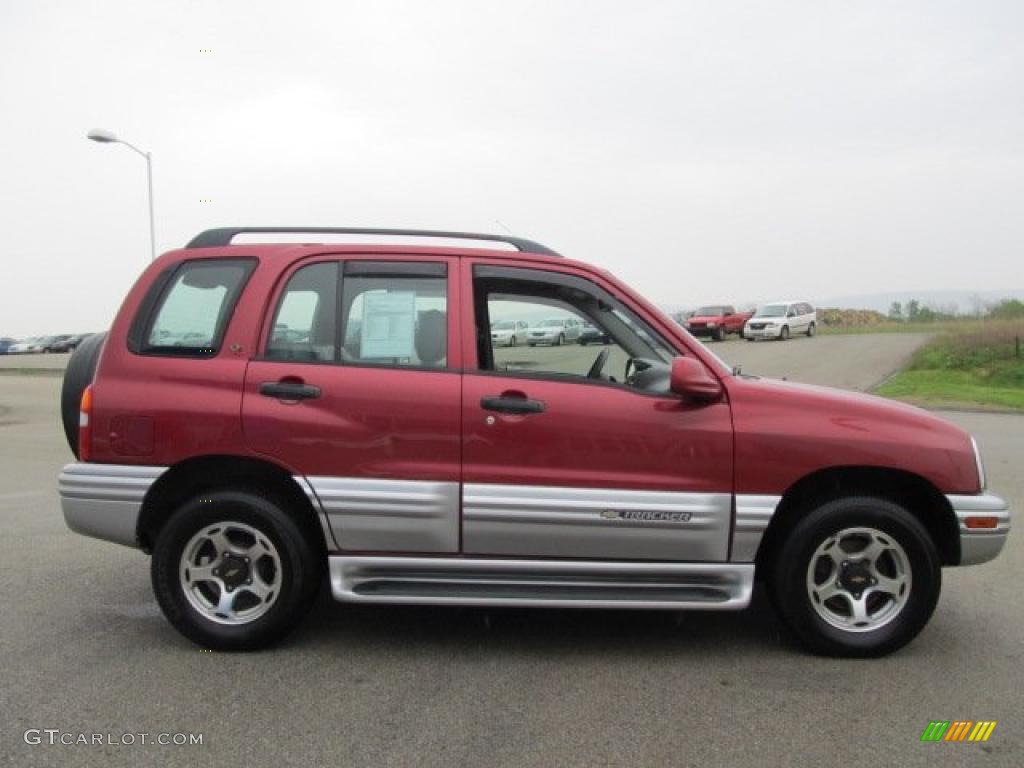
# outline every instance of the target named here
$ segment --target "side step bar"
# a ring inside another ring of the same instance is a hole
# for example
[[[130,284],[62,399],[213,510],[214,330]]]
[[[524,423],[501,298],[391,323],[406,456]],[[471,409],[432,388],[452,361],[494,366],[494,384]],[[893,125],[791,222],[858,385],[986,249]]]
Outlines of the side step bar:
[[[753,585],[754,565],[750,563],[673,563],[399,557],[369,557],[339,555],[328,557],[334,599],[347,602],[453,605],[662,609],[738,610],[749,606]]]

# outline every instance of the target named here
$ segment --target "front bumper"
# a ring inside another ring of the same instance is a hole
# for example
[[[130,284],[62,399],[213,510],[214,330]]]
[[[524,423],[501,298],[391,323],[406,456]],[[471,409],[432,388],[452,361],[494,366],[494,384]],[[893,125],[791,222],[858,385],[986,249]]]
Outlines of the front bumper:
[[[58,484],[62,509],[66,523],[71,530],[84,535],[137,548],[137,522],[144,499],[151,486],[167,468],[154,466],[96,464],[76,462],[66,465],[60,474]]]
[[[947,495],[957,519],[960,537],[960,565],[972,565],[987,562],[997,557],[1005,545],[1010,529],[1010,512],[1006,501],[997,495],[988,492],[975,495]],[[989,517],[997,519],[996,528],[968,528],[967,519],[974,517]]]
[[[745,338],[749,338],[758,339],[756,338],[772,339],[779,338],[781,334],[782,326],[773,328],[753,329],[748,327],[744,328],[743,335]]]

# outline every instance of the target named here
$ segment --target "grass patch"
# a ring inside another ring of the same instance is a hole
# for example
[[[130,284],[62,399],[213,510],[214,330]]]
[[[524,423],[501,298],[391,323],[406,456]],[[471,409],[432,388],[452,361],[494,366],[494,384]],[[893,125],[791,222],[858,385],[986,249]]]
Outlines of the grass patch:
[[[947,328],[917,351],[908,369],[899,373],[878,388],[877,394],[924,404],[998,408],[1024,410],[1024,359],[1020,355],[1020,347],[1024,337],[1024,321],[960,322]]]
[[[926,405],[967,406],[987,406],[1001,408],[1024,409],[1024,387],[999,387],[979,380],[969,372],[945,370],[907,370],[896,375],[876,390],[879,395]]]

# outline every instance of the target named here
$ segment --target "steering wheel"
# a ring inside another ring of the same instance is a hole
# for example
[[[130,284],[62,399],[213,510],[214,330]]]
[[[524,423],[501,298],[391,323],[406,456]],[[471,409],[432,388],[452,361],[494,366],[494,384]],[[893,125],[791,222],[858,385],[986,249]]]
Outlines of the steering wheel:
[[[606,347],[599,353],[587,374],[587,378],[593,379],[597,379],[601,378],[601,373],[605,365],[610,354],[611,349]]]

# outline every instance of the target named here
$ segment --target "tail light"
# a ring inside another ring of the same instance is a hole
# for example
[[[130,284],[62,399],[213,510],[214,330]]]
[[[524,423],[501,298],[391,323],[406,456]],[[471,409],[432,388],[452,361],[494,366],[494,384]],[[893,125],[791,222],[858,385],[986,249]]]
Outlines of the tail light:
[[[78,449],[78,457],[80,461],[89,461],[91,457],[91,427],[93,398],[92,387],[90,384],[84,390],[81,398],[79,420]]]

